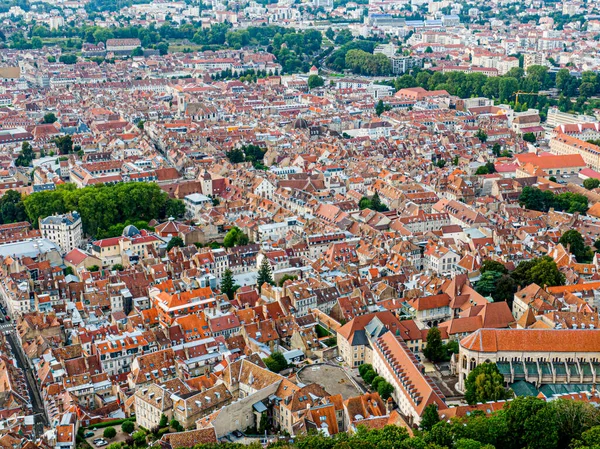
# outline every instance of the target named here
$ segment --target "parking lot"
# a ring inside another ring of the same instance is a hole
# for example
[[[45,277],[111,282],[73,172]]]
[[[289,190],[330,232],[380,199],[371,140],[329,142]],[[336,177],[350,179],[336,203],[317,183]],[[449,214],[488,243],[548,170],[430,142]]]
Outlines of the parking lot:
[[[304,368],[298,375],[299,380],[305,384],[316,383],[320,385],[331,395],[341,394],[344,400],[352,397],[357,396],[361,393],[355,386],[342,367],[327,365],[312,365]]]
[[[92,448],[101,447],[106,447],[106,446],[116,442],[125,442],[128,435],[122,432],[120,424],[114,426],[115,430],[117,431],[117,435],[112,439],[104,438],[108,445],[99,445],[94,443],[93,440],[100,438],[103,438],[103,433],[106,428],[102,428],[90,430],[86,430],[85,432],[91,432],[94,434],[87,437],[86,436],[86,440]]]

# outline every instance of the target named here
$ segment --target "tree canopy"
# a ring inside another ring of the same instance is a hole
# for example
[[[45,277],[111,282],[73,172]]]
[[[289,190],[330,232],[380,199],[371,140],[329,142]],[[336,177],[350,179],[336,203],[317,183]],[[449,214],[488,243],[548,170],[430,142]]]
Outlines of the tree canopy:
[[[231,248],[237,246],[243,246],[248,244],[249,240],[248,236],[241,231],[238,227],[232,227],[228,232],[224,238],[223,243],[224,248]]]
[[[268,369],[276,373],[278,373],[288,367],[287,361],[281,352],[274,351],[269,357],[263,359]]]
[[[588,178],[583,181],[583,186],[588,190],[592,190],[599,187],[600,185],[600,180],[595,178]]]
[[[512,396],[512,392],[504,387],[504,378],[499,372],[497,366],[492,363],[482,363],[473,369],[469,374],[465,382],[465,400],[470,404],[507,399]]]
[[[428,406],[422,417],[421,425],[422,430],[411,437],[403,426],[389,425],[379,429],[371,429],[360,425],[354,434],[341,432],[332,436],[317,432],[309,432],[304,435],[297,435],[292,442],[272,443],[269,447],[291,449],[492,449],[562,449],[571,447],[575,449],[597,449],[600,438],[599,411],[589,403],[563,399],[548,401],[533,397],[525,397],[507,401],[501,410],[491,413],[473,412],[466,416],[436,421],[434,416],[437,412],[433,406]],[[197,444],[194,449],[241,449],[245,447],[236,443]]]
[[[549,190],[543,191],[535,187],[525,186],[519,198],[519,202],[524,208],[546,212],[551,208],[557,211],[564,211],[570,213],[586,213],[588,209],[588,199],[584,195],[568,192],[556,194]]]
[[[378,192],[375,192],[373,196],[369,197],[365,196],[359,202],[359,207],[361,210],[365,209],[369,209],[374,210],[378,212],[385,212],[390,210],[386,205],[382,203],[380,198]]]
[[[54,190],[35,192],[26,197],[23,201],[25,210],[30,222],[36,227],[39,219],[56,213],[61,214],[72,211],[78,211],[81,216],[83,230],[86,234],[95,236],[100,232],[108,229],[116,223],[123,223],[129,220],[140,220],[149,221],[153,219],[162,219],[171,216],[173,212],[181,212],[181,201],[172,199],[155,183],[143,183],[131,182],[112,185],[99,184],[78,189],[72,184],[60,185]]]
[[[559,242],[561,244],[573,254],[579,263],[588,263],[592,261],[593,255],[593,251],[586,245],[583,237],[576,229],[572,229],[567,231],[560,237]]]

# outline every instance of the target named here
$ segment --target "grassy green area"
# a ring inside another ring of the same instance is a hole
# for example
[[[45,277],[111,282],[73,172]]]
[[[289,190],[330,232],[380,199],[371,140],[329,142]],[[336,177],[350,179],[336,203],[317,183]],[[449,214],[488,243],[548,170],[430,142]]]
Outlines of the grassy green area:
[[[319,338],[321,338],[326,337],[331,335],[331,333],[326,329],[320,325],[318,324],[315,328],[316,333]]]

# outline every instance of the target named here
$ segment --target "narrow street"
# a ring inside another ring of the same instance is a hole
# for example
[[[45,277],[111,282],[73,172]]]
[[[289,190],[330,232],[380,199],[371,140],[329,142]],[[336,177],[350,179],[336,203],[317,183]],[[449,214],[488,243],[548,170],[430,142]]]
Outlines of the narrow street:
[[[36,423],[41,422],[48,426],[48,422],[43,404],[43,402],[34,373],[27,362],[19,344],[16,339],[13,333],[11,333],[6,336],[7,340],[16,359],[19,367],[24,371],[27,385],[34,413],[36,417]]]

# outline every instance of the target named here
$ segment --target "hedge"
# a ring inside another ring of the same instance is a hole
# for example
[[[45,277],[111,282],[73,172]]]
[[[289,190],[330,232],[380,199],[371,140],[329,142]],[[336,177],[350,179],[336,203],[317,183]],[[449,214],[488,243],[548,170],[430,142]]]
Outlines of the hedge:
[[[87,427],[87,429],[93,430],[94,429],[102,428],[119,425],[126,421],[135,421],[135,417],[131,417],[131,418],[120,419],[104,422],[93,424]]]

